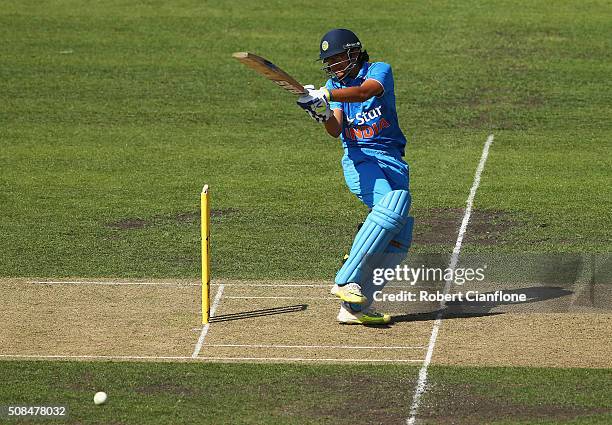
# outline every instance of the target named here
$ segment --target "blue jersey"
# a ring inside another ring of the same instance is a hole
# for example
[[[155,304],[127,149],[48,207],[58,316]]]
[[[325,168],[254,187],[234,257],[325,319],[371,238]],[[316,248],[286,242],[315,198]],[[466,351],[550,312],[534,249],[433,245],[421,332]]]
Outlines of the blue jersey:
[[[343,113],[343,121],[341,139],[345,149],[353,147],[374,149],[387,152],[394,156],[403,156],[406,143],[406,139],[399,126],[396,109],[393,77],[390,65],[383,62],[365,62],[355,78],[348,77],[341,83],[330,79],[326,82],[326,86],[329,90],[349,87],[360,86],[366,79],[374,79],[381,83],[384,90],[382,94],[371,98],[362,103],[330,102],[331,109],[341,109]]]

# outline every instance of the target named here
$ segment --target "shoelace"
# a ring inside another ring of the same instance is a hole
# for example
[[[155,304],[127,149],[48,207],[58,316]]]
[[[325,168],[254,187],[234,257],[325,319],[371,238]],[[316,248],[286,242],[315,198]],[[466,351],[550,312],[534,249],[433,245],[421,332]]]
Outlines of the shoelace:
[[[350,283],[346,285],[346,288],[351,291],[356,291],[361,292],[361,289],[359,285],[355,283]]]

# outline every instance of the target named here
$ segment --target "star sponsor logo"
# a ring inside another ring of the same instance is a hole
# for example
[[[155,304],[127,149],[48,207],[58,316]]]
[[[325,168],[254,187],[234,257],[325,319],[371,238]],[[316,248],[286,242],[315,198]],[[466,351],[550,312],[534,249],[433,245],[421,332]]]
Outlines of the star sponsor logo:
[[[347,117],[347,126],[344,130],[344,137],[350,140],[365,139],[372,138],[381,132],[382,130],[391,126],[389,122],[383,117],[382,106],[378,106],[378,107],[365,111],[357,113],[354,117]]]
[[[381,116],[382,116],[382,111],[381,113],[382,106],[379,106],[375,108],[368,111],[361,112],[356,114],[354,120],[355,120],[357,125],[362,125],[368,122]]]

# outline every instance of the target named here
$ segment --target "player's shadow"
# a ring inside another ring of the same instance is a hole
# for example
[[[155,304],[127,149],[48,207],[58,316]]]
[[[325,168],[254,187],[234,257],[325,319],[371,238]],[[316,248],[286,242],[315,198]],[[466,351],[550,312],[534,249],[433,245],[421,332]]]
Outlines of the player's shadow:
[[[298,312],[306,310],[308,306],[305,304],[297,304],[299,305],[294,305],[255,310],[221,315],[211,317],[210,322],[219,322],[237,320],[258,317]]]
[[[572,294],[574,292],[560,287],[539,286],[507,290],[503,290],[504,294],[524,294],[528,298],[523,302],[506,302],[502,301],[496,302],[492,301],[488,302],[449,302],[442,308],[427,312],[415,313],[393,316],[393,322],[404,322],[427,321],[435,320],[439,318],[448,319],[469,318],[473,318],[490,316],[504,314],[504,312],[493,312],[492,309],[505,305],[516,305],[539,302],[564,297]],[[484,294],[492,294],[495,292],[485,292]]]

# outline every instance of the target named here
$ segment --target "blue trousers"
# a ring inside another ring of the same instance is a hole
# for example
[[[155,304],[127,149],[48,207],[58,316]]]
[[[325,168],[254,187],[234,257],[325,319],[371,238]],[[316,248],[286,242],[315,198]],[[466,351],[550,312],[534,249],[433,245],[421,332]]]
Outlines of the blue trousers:
[[[384,196],[392,190],[409,190],[409,168],[405,161],[399,156],[395,157],[385,152],[372,149],[348,149],[342,159],[342,164],[346,183],[350,191],[358,197],[370,209]]]

